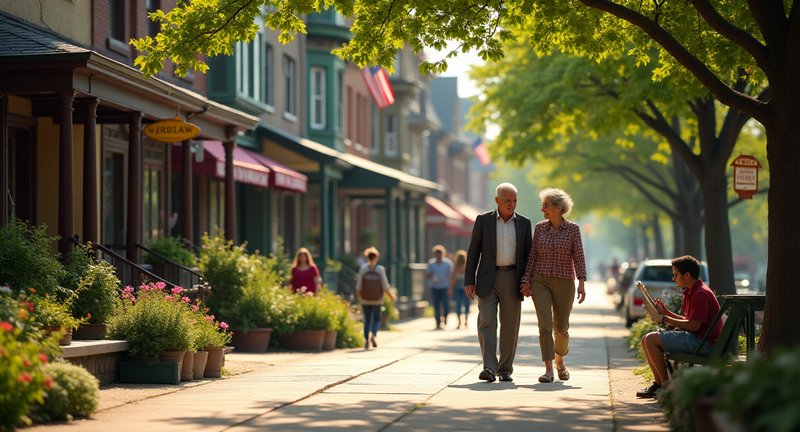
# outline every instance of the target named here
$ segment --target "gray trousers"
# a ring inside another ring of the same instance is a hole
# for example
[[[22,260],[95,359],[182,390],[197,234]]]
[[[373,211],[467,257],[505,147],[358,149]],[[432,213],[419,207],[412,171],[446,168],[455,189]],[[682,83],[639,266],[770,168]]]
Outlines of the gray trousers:
[[[478,335],[483,359],[484,367],[491,369],[497,373],[506,372],[510,374],[513,370],[513,361],[515,356],[517,345],[521,311],[521,302],[517,296],[519,289],[516,280],[514,270],[496,271],[493,290],[486,297],[478,299]],[[498,309],[499,307],[500,327],[499,348],[500,352],[499,365],[496,353],[498,337]]]

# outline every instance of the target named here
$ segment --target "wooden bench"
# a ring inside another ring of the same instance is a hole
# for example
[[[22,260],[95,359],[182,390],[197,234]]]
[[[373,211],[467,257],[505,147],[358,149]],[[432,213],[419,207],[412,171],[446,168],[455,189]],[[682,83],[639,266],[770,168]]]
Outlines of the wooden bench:
[[[714,363],[726,362],[739,360],[739,344],[738,337],[743,327],[747,345],[745,360],[750,358],[755,349],[755,311],[764,311],[765,295],[722,295],[718,298],[721,300],[720,311],[714,318],[711,325],[694,353],[675,353],[665,352],[665,358],[670,369],[679,363],[707,365]],[[724,320],[723,328],[710,354],[706,355],[699,353],[707,342],[710,332],[720,320]]]

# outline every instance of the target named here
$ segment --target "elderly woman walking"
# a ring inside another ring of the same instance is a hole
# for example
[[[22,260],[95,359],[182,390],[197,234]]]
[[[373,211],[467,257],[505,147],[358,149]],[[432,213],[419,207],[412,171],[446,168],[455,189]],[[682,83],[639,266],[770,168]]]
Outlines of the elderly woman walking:
[[[526,296],[532,296],[538,319],[540,349],[545,367],[545,373],[539,377],[539,382],[548,383],[554,381],[553,362],[555,358],[557,374],[561,381],[568,380],[570,376],[564,361],[569,349],[569,319],[576,293],[575,279],[578,279],[577,295],[579,304],[585,300],[586,265],[579,226],[563,217],[569,213],[573,206],[572,198],[561,189],[548,188],[540,191],[541,210],[545,219],[536,224],[533,233],[533,240],[524,275],[521,280],[520,291]]]

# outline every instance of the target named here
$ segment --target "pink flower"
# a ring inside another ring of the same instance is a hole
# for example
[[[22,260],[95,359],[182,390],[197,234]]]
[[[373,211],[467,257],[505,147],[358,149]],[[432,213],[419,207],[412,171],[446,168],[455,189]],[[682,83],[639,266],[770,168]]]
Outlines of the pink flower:
[[[219,323],[219,327],[223,329],[223,330],[227,330],[229,327],[229,325],[225,322],[224,321]]]
[[[190,298],[186,296],[185,296],[181,299],[185,304],[189,304],[190,302]]]
[[[172,294],[179,294],[184,290],[179,286],[175,286],[171,291]]]
[[[157,289],[161,290],[165,288],[166,287],[166,283],[160,281],[155,284],[155,285]]]
[[[209,315],[205,317],[205,320],[208,322],[214,321],[215,317],[213,315]]]
[[[126,293],[132,293],[134,290],[135,289],[131,286],[126,286],[123,291]]]
[[[196,305],[192,305],[192,307],[191,307],[193,311],[198,311],[199,309],[200,308]]]
[[[170,301],[173,300],[173,296],[172,295],[168,295],[167,297],[166,295],[166,300]]]

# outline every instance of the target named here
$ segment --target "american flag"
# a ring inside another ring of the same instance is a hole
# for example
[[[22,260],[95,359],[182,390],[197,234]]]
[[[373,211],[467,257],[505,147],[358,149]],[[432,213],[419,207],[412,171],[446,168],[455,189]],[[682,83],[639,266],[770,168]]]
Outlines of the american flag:
[[[391,105],[395,99],[393,91],[386,72],[384,68],[380,66],[376,66],[376,67],[364,68],[361,71],[362,76],[367,86],[372,97],[379,109],[385,108]]]
[[[486,166],[491,163],[491,158],[489,153],[488,148],[482,137],[478,137],[472,144],[471,146],[476,156],[482,165]]]

